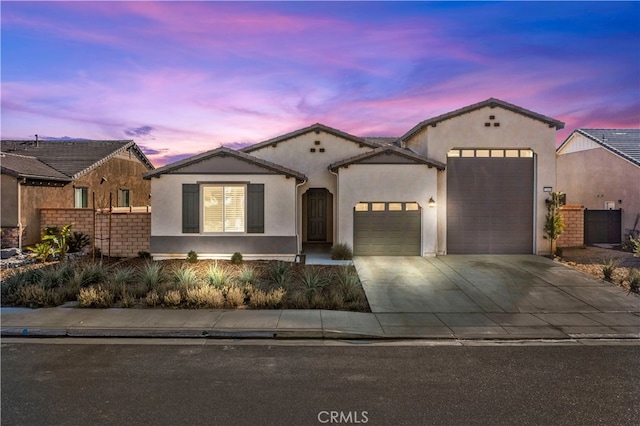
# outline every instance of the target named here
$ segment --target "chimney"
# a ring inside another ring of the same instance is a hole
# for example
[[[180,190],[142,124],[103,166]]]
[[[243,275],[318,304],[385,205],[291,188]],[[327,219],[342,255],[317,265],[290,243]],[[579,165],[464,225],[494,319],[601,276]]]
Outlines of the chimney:
[[[39,135],[35,134],[35,147],[39,147],[39,143],[38,136]]]

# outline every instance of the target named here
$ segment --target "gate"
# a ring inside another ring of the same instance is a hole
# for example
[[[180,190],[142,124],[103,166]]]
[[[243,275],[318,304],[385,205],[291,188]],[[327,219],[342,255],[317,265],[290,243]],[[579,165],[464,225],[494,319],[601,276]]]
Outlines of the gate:
[[[589,210],[585,209],[584,214],[584,234],[585,244],[603,243],[614,244],[620,244],[622,232],[621,209],[615,210]]]

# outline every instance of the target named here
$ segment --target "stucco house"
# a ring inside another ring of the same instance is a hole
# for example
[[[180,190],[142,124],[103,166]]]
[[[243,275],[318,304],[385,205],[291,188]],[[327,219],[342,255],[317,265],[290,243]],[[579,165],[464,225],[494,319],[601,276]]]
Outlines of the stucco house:
[[[548,249],[542,230],[547,194],[555,185],[555,131],[563,127],[563,122],[493,98],[421,122],[401,137],[392,139],[358,137],[319,123],[236,151],[220,148],[145,173],[145,179],[151,179],[153,212],[150,251],[155,258],[184,257],[192,249],[202,257],[227,257],[237,251],[249,258],[293,257],[311,243],[346,243],[353,247],[355,255],[405,255],[428,256],[451,253],[543,253]]]
[[[0,144],[2,242],[4,246],[25,246],[41,241],[40,208],[72,208],[85,209],[92,208],[92,198],[95,193],[96,209],[109,207],[109,194],[112,193],[112,205],[121,207],[149,205],[150,183],[142,178],[143,173],[153,169],[153,165],[134,142],[129,140],[93,141],[82,140],[46,141],[2,140]]]
[[[634,227],[636,217],[640,212],[640,129],[583,129],[575,129],[557,149],[557,185],[559,190],[565,192],[567,204],[580,205],[591,211],[620,210],[621,224],[616,224],[618,242]],[[602,226],[606,227],[607,223],[603,221]],[[585,226],[590,226],[586,219]],[[603,237],[608,233],[602,232]]]

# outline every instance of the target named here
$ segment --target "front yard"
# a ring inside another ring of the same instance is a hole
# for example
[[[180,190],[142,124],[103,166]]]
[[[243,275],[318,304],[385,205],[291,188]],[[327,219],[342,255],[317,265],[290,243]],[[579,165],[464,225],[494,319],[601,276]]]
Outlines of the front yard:
[[[32,307],[58,306],[75,300],[80,307],[108,308],[112,307],[131,308],[169,307],[174,308],[286,309],[325,309],[370,312],[367,300],[354,266],[311,266],[279,261],[246,261],[241,264],[232,264],[228,261],[213,261],[201,260],[192,263],[184,260],[154,261],[139,259],[130,259],[111,263],[94,262],[83,260],[55,262],[44,265],[35,265],[17,270],[3,270],[1,287],[2,305]]]

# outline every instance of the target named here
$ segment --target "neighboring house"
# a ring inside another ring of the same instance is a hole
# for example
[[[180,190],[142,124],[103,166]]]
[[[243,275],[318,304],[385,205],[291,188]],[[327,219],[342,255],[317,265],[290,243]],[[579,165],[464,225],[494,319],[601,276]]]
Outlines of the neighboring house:
[[[431,256],[450,253],[544,253],[548,248],[542,229],[545,213],[546,188],[553,189],[555,182],[555,131],[563,127],[562,122],[496,99],[491,99],[421,122],[400,138],[361,138],[319,123],[236,151],[226,148],[219,148],[146,173],[145,178],[152,180],[153,206],[150,251],[155,258],[184,257],[192,249],[202,257],[227,257],[237,251],[250,258],[283,257],[294,256],[311,243],[346,243],[353,247],[355,255],[408,255]]]
[[[112,206],[149,205],[150,183],[142,179],[142,174],[153,169],[152,164],[133,141],[8,141],[2,140],[0,154],[2,202],[1,212],[3,245],[29,245],[38,242],[41,236],[40,208],[93,208],[93,197],[95,193],[95,208],[105,208],[109,206],[109,194],[112,193]]]
[[[621,224],[617,230],[619,238],[623,238],[626,233],[633,228],[637,216],[640,212],[640,129],[575,129],[557,149],[557,185],[559,190],[566,193],[567,204],[584,206],[587,210],[621,210]],[[585,220],[585,227],[590,225]]]

